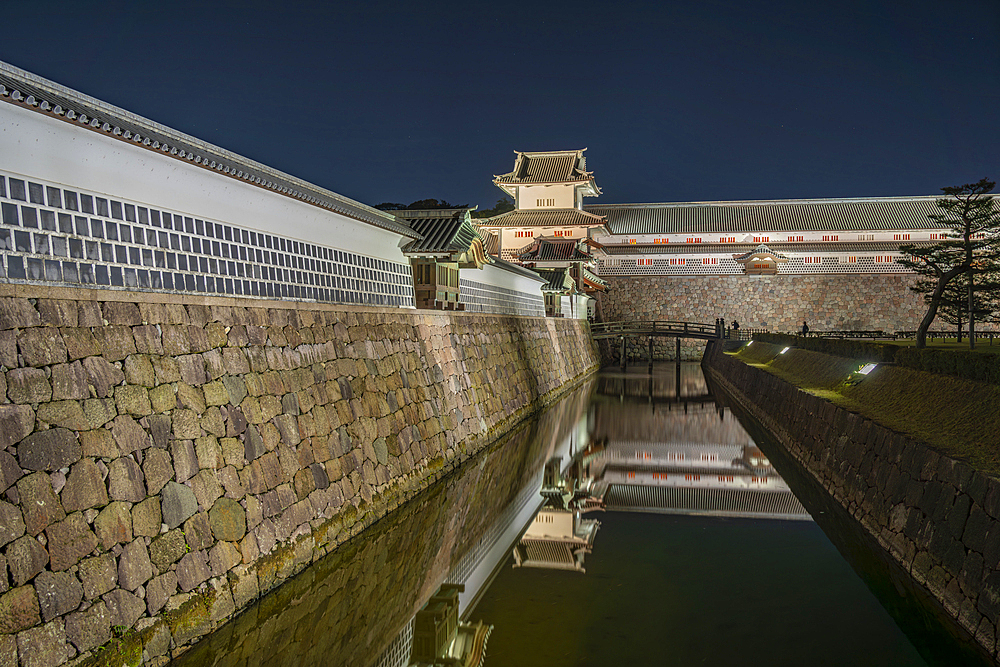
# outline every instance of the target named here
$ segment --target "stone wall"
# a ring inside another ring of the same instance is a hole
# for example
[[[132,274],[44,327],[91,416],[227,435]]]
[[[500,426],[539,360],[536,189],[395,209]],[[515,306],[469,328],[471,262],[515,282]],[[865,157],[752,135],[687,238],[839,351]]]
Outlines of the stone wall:
[[[90,654],[99,662],[119,659],[114,651],[98,651],[117,635],[139,637],[137,653],[124,656],[125,662],[162,664],[254,600],[409,498],[514,425],[597,365],[586,322],[299,303],[0,285],[0,657],[0,665],[56,665]]]
[[[710,342],[703,364],[710,378],[764,426],[773,437],[877,542],[886,555],[926,591],[960,627],[965,629],[986,652],[997,659],[997,634],[1000,612],[1000,483],[963,463],[937,453],[924,444],[803,391],[773,375],[723,354],[721,345]]]
[[[664,277],[608,278],[613,287],[601,297],[606,321],[638,319],[691,321],[710,323],[723,316],[730,325],[735,318],[743,328],[767,328],[773,331],[795,331],[806,320],[813,331],[836,330],[915,330],[926,309],[920,296],[908,290],[914,279],[913,275],[850,274],[846,275],[817,274],[809,275]]]

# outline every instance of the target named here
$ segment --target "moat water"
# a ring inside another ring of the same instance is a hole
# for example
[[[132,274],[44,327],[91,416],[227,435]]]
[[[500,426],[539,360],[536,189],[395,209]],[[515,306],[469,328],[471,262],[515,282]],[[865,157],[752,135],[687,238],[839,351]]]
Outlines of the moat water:
[[[797,496],[734,415],[711,396],[697,364],[661,365],[652,372],[602,373],[544,413],[270,594],[176,660],[175,665],[393,665],[417,664],[422,624],[413,618],[442,584],[461,584],[457,609],[470,645],[486,636],[486,666],[683,665],[972,665],[960,642],[929,632],[920,612],[890,603],[891,615],[872,591],[899,590],[868,572],[864,581],[841,554],[844,538],[835,547],[824,532],[832,506]]]

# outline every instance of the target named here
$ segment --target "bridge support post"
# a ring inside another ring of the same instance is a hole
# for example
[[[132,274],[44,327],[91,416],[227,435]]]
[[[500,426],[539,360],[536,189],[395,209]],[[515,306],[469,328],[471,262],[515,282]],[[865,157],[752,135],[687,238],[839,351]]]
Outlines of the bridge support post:
[[[620,348],[621,350],[620,355],[620,359],[621,371],[625,372],[627,368],[627,362],[626,355],[627,351],[626,344],[626,337],[622,335]]]
[[[653,336],[650,336],[648,342],[648,353],[649,351],[648,368],[650,375],[653,369],[653,352],[654,340]]]

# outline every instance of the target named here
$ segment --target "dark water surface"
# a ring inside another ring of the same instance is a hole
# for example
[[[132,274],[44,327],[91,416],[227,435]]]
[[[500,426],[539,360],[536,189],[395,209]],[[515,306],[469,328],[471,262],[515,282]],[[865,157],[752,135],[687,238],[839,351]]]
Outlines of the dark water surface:
[[[644,373],[601,374],[542,415],[265,597],[175,661],[179,665],[379,665],[408,665],[414,638],[414,615],[444,582],[464,584],[458,607],[463,621],[493,626],[484,661],[488,667],[619,665],[921,665],[968,664],[959,650],[949,662],[949,649],[938,644],[927,663],[896,622],[918,639],[926,626],[908,622],[907,611],[894,608],[895,621],[809,515],[739,421],[711,397],[697,364],[684,364],[679,379],[672,364],[655,368],[652,379]],[[871,588],[894,588],[876,579]]]

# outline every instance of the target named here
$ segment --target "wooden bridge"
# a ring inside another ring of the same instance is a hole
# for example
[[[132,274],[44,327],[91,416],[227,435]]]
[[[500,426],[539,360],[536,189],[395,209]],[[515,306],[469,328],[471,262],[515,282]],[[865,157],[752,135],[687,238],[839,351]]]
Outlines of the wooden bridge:
[[[624,372],[627,366],[626,339],[637,337],[648,337],[648,356],[649,369],[652,370],[653,360],[653,339],[659,337],[674,337],[676,341],[676,359],[678,378],[680,370],[680,339],[689,338],[707,340],[720,339],[726,336],[725,320],[719,319],[713,324],[678,321],[627,321],[596,323],[591,325],[591,336],[596,340],[620,339],[620,367]]]
[[[621,337],[642,336],[708,339],[723,338],[725,327],[721,322],[710,324],[675,321],[624,321],[622,322],[610,322],[591,324],[591,330],[592,336],[595,340]]]

